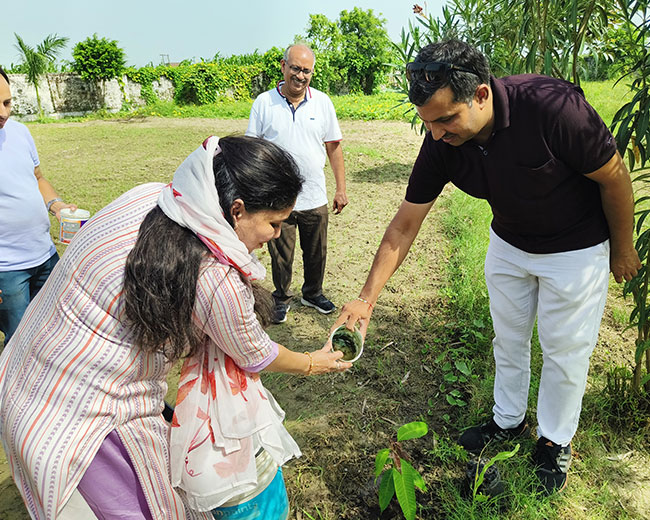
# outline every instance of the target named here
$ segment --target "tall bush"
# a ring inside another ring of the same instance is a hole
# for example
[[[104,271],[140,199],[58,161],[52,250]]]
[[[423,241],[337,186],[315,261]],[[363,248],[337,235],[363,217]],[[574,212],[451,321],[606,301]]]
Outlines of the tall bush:
[[[390,41],[385,28],[385,19],[375,16],[372,9],[364,10],[355,7],[352,11],[343,10],[335,23],[322,14],[311,14],[305,38],[296,35],[296,40],[305,39],[316,53],[316,67],[312,83],[315,87],[330,93],[360,93],[371,94],[384,84],[391,59]]]
[[[390,41],[385,28],[386,20],[375,16],[372,9],[364,10],[356,7],[351,11],[344,10],[340,14],[339,19],[342,47],[342,57],[347,69],[347,81],[351,92],[361,92],[365,94],[372,94],[385,80],[390,58]]]
[[[637,329],[634,353],[634,367],[632,379],[632,390],[638,394],[645,388],[645,392],[650,395],[650,304],[648,300],[650,289],[650,229],[647,224],[650,213],[650,197],[647,190],[650,185],[650,174],[647,170],[649,160],[650,132],[650,23],[647,1],[627,0],[620,0],[628,29],[635,35],[636,46],[630,49],[628,59],[632,61],[630,70],[623,78],[630,80],[630,88],[633,94],[632,100],[622,106],[615,116],[612,124],[620,153],[626,157],[636,185],[635,216],[636,246],[642,265],[638,275],[624,286],[624,295],[632,295],[634,307],[629,319],[631,325]]]
[[[175,98],[177,102],[183,103],[204,104],[213,103],[223,96],[239,99],[249,99],[251,95],[251,87],[255,78],[262,74],[263,68],[262,64],[244,65],[236,65],[208,63],[199,63],[180,70],[176,78],[176,89]]]
[[[76,44],[73,50],[73,70],[79,74],[83,79],[90,81],[99,81],[104,82],[121,76],[124,70],[125,62],[124,50],[119,47],[117,41],[108,39],[104,37],[100,38],[95,34],[83,41]]]
[[[343,77],[345,66],[341,52],[341,44],[342,36],[339,27],[335,21],[331,21],[323,14],[310,14],[305,40],[309,43],[316,57],[315,73],[311,82],[314,87],[328,93],[338,93],[351,90],[345,85]],[[297,40],[302,39],[297,36]]]
[[[579,85],[584,52],[595,58],[608,57],[602,43],[610,23],[620,18],[620,8],[610,0],[450,0],[443,10],[443,18],[435,18],[431,15],[417,16],[417,20],[424,29],[420,34],[410,34],[405,43],[409,44],[419,38],[415,43],[417,47],[444,37],[455,36],[472,44],[490,58],[492,68],[497,75],[531,72],[568,79]]]

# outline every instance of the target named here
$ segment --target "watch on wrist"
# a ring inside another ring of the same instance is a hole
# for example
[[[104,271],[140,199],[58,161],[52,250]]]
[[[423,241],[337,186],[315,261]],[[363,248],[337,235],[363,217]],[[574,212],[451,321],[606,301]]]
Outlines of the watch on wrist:
[[[54,214],[51,209],[52,205],[57,202],[63,202],[61,198],[54,198],[47,202],[46,206],[48,212]]]

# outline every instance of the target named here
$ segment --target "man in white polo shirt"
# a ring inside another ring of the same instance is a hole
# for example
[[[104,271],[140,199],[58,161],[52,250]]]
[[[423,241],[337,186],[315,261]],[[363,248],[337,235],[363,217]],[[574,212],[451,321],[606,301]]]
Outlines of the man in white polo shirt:
[[[4,345],[8,343],[29,303],[44,283],[59,258],[49,233],[50,223],[47,214],[48,210],[60,219],[60,210],[67,207],[76,208],[61,201],[51,184],[43,177],[37,152],[32,136],[26,126],[10,119],[12,98],[7,73],[0,67],[0,293],[0,330],[5,334]]]
[[[326,261],[328,212],[324,167],[327,155],[335,178],[336,188],[332,206],[335,214],[339,214],[348,203],[346,192],[344,163],[341,143],[342,136],[333,105],[327,95],[309,86],[316,60],[313,51],[304,44],[288,46],[280,63],[284,79],[277,87],[258,96],[253,104],[246,135],[260,137],[275,143],[291,153],[305,179],[304,187],[298,196],[294,210],[282,226],[281,236],[268,243],[272,264],[272,272],[275,289],[273,294],[275,301],[274,323],[285,322],[291,298],[290,288],[297,227],[299,232],[304,264],[304,282],[302,288],[301,304],[314,308],[325,315],[335,310],[334,304],[324,296],[322,290]]]

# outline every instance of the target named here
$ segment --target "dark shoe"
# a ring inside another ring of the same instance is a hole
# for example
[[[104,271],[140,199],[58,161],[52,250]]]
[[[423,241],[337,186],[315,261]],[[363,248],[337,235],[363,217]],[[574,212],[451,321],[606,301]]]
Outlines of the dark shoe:
[[[334,311],[336,307],[331,301],[321,294],[319,296],[311,298],[307,298],[303,296],[301,299],[301,303],[306,306],[313,308],[317,310],[323,314],[328,314]]]
[[[537,466],[536,473],[542,485],[542,490],[547,494],[561,491],[566,487],[567,481],[567,474],[571,459],[571,446],[561,446],[542,436],[537,442],[536,448],[533,457],[533,462]]]
[[[513,428],[507,429],[500,428],[492,418],[489,422],[470,428],[463,433],[459,439],[458,443],[471,453],[479,453],[491,440],[503,441],[523,437],[528,435],[530,430],[525,417],[521,424]]]
[[[276,302],[275,306],[273,310],[272,323],[277,324],[286,322],[287,318],[287,314],[290,309],[290,305],[284,303]]]
[[[505,487],[503,482],[500,478],[499,472],[496,464],[492,464],[485,472],[483,481],[479,487],[478,492],[491,497],[504,493]],[[469,493],[473,494],[474,485],[488,460],[472,456],[466,467],[466,476]]]

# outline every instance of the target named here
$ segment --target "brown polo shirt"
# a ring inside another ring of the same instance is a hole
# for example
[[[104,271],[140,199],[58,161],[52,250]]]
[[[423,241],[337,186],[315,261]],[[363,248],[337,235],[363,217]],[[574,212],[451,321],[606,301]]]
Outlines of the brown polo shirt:
[[[483,147],[470,140],[457,148],[435,139],[427,133],[412,171],[406,194],[406,200],[413,203],[428,203],[438,196],[447,182],[451,182],[469,195],[487,200],[493,211],[492,229],[505,241],[518,248],[531,253],[551,253],[581,249],[600,243],[610,236],[602,206],[598,184],[583,176],[601,168],[616,153],[616,145],[613,137],[597,113],[587,102],[581,89],[565,81],[543,76],[528,74],[491,79],[495,121],[493,135]]]

